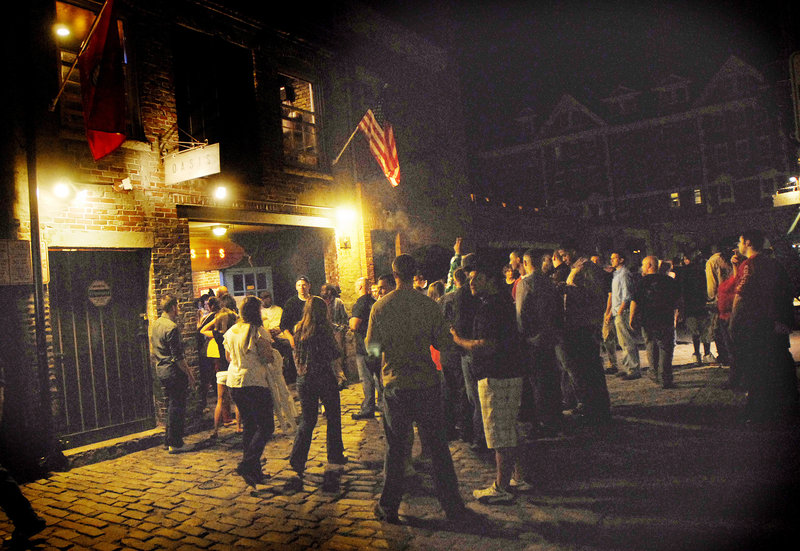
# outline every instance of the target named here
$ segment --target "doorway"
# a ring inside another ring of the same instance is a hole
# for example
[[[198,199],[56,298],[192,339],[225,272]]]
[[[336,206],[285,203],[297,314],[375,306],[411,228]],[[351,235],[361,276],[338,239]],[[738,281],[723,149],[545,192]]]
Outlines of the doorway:
[[[146,308],[150,250],[50,250],[51,280],[49,288],[56,378],[58,390],[57,434],[67,449],[153,428],[156,424],[153,397],[153,385],[150,367]]]

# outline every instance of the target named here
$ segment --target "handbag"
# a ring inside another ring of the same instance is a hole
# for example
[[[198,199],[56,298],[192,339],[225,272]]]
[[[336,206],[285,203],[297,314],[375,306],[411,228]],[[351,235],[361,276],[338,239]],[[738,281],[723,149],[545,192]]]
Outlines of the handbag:
[[[211,338],[208,343],[206,355],[209,358],[215,358],[219,359],[221,357],[220,354],[218,345],[215,338]]]

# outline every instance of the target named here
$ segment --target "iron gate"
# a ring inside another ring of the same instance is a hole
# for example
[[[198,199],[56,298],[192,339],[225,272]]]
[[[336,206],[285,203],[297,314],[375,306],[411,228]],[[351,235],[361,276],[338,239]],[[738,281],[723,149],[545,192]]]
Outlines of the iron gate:
[[[49,254],[51,269],[50,296],[51,316],[60,417],[56,420],[59,436],[67,448],[78,446],[141,431],[155,426],[152,376],[149,363],[149,348],[145,313],[149,267],[149,251],[89,250],[50,250]]]

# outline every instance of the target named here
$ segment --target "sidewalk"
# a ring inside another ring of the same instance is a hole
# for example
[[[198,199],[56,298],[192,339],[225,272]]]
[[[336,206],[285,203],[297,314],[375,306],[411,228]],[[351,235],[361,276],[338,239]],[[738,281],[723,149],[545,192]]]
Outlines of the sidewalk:
[[[350,461],[341,471],[338,485],[323,492],[325,423],[321,416],[312,445],[305,488],[298,493],[285,493],[282,486],[292,474],[287,461],[292,439],[278,432],[267,447],[265,472],[273,474],[269,484],[252,493],[233,472],[239,457],[240,437],[228,428],[216,442],[206,441],[207,432],[189,439],[202,444],[196,452],[169,456],[160,446],[77,468],[23,486],[23,491],[50,525],[35,542],[35,549],[397,549],[562,550],[571,549],[782,549],[787,537],[797,540],[800,440],[794,431],[761,432],[736,423],[743,396],[722,388],[728,370],[716,366],[695,368],[691,363],[691,345],[680,344],[675,353],[677,389],[662,390],[645,378],[633,382],[607,377],[615,420],[603,428],[575,425],[561,437],[536,440],[525,446],[523,469],[534,490],[519,495],[514,505],[485,506],[472,500],[471,490],[488,485],[494,477],[493,456],[478,456],[460,441],[450,443],[463,498],[483,518],[473,526],[454,528],[446,521],[433,495],[429,467],[421,462],[400,511],[404,525],[394,526],[376,521],[371,511],[380,492],[384,442],[381,420],[351,421],[362,397],[359,384],[342,391],[343,438]],[[794,357],[800,359],[800,334],[792,338]],[[0,537],[7,537],[11,526],[1,518]]]

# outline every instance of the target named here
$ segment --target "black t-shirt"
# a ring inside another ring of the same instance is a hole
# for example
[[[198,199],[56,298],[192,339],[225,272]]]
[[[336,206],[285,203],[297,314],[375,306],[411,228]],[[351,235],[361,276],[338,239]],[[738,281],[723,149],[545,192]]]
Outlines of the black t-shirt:
[[[370,294],[366,294],[359,297],[353,307],[352,313],[351,317],[360,319],[361,323],[355,332],[365,339],[366,336],[371,308],[376,301]]]
[[[464,285],[456,290],[453,299],[453,324],[459,336],[463,338],[472,338],[473,324],[476,310],[480,301],[478,298],[472,295],[469,285]]]
[[[487,339],[495,343],[495,348],[492,352],[479,350],[473,352],[472,372],[477,380],[489,377],[500,379],[519,377],[522,375],[520,367],[519,346],[520,342],[516,324],[516,313],[514,305],[505,297],[504,293],[498,293],[480,299],[474,320],[472,339],[476,340]]]
[[[639,280],[634,290],[632,301],[636,303],[642,326],[646,328],[651,327],[668,327],[674,324],[674,314],[679,298],[679,287],[673,278],[663,274],[648,274]]]
[[[369,324],[369,319],[371,310],[376,301],[370,294],[365,294],[358,298],[353,307],[351,318],[360,318],[361,322],[355,333],[357,337],[355,340],[356,352],[359,355],[367,355],[366,348],[364,344]]]
[[[280,322],[280,329],[283,331],[288,329],[290,333],[294,333],[295,325],[302,319],[305,302],[296,295],[288,299],[284,306]]]

